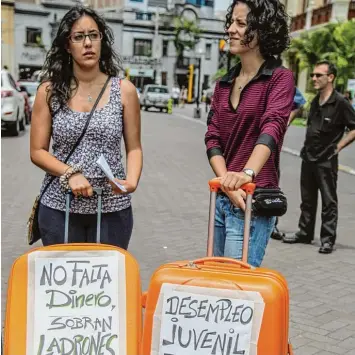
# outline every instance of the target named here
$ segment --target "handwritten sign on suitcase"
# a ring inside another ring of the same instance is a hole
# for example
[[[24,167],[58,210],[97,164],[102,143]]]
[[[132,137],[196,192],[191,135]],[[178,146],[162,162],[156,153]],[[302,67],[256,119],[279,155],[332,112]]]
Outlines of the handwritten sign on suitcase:
[[[161,330],[161,355],[172,354],[180,355],[201,354],[209,355],[214,354],[249,354],[254,312],[254,302],[249,300],[231,299],[176,291],[164,295],[163,312]]]
[[[154,315],[154,321],[152,329],[151,355],[185,355],[189,354],[210,355],[235,355],[239,354],[248,355],[257,355],[257,346],[265,305],[262,297],[259,292],[204,287],[200,286],[163,283],[161,287]]]
[[[71,253],[65,252],[59,257],[44,256],[34,259],[34,286],[32,291],[34,311],[32,315],[33,332],[29,335],[28,340],[32,350],[28,354],[44,355],[53,354],[79,355],[86,354],[121,354],[119,340],[122,335],[120,330],[124,324],[120,324],[122,317],[121,313],[125,306],[125,297],[120,290],[120,284],[126,284],[120,277],[124,277],[124,260],[123,264],[123,272],[119,265],[119,253],[104,255],[97,252],[84,254]]]

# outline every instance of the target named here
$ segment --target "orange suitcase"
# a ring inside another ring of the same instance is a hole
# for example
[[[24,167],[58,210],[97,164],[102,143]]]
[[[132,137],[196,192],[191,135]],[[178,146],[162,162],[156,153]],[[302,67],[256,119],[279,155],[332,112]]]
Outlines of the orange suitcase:
[[[34,249],[23,255],[14,262],[9,278],[4,335],[4,355],[55,355],[114,354],[135,355],[139,354],[142,330],[141,287],[139,268],[135,259],[125,250],[110,245],[85,243],[56,245]],[[98,196],[98,212],[97,241],[100,242],[101,202],[101,189],[95,189]],[[65,230],[65,242],[68,242],[69,214],[70,198],[68,194]]]
[[[286,281],[280,273],[264,268],[255,268],[247,264],[248,246],[252,199],[255,185],[249,184],[243,187],[247,193],[243,253],[243,261],[226,258],[212,257],[216,194],[219,187],[219,181],[215,179],[210,181],[211,196],[207,250],[207,257],[192,261],[177,261],[159,267],[152,276],[148,290],[143,296],[143,305],[145,309],[142,348],[142,355],[180,355],[195,354],[208,355],[293,355],[291,346],[288,341],[289,317],[289,295]]]

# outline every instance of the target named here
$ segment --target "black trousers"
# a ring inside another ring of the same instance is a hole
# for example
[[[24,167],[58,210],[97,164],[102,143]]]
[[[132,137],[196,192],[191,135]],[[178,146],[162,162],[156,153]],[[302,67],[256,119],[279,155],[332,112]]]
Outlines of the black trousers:
[[[132,207],[129,208],[115,212],[102,214],[101,223],[101,243],[113,245],[127,250],[133,227],[133,218]],[[64,244],[65,211],[56,210],[40,204],[38,219],[42,242],[44,246],[56,244]],[[70,214],[69,223],[69,243],[96,243],[97,214],[75,214]]]
[[[318,190],[320,190],[322,202],[322,215],[321,213],[322,223],[320,237],[322,244],[327,243],[335,244],[338,216],[337,182],[338,172],[338,157],[336,156],[330,160],[323,162],[312,162],[302,161],[301,172],[301,214],[299,222],[299,233],[302,238],[312,241],[314,237],[318,198]]]

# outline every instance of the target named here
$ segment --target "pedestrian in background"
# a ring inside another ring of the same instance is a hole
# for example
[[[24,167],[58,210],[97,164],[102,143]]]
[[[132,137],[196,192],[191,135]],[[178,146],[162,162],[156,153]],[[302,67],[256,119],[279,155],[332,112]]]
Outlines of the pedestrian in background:
[[[301,153],[302,162],[301,171],[301,215],[299,221],[299,231],[294,234],[284,236],[283,241],[287,243],[301,243],[310,244],[314,238],[318,196],[319,190],[322,198],[322,222],[320,235],[321,245],[319,252],[326,254],[332,253],[336,239],[338,212],[337,185],[338,169],[338,153],[355,140],[355,112],[348,100],[334,89],[334,82],[338,73],[335,65],[327,61],[321,61],[315,65],[314,69],[310,76],[318,93],[311,103],[307,124],[306,138]],[[344,136],[346,126],[350,132]]]
[[[293,103],[295,85],[292,72],[282,66],[280,55],[289,46],[288,18],[284,7],[279,0],[234,0],[227,11],[225,29],[229,37],[231,55],[239,55],[241,62],[227,73],[216,85],[211,109],[208,115],[208,127],[205,137],[208,159],[214,172],[221,182],[221,192],[217,195],[216,208],[214,250],[214,255],[241,259],[242,255],[245,201],[245,192],[239,188],[245,183],[256,182],[257,190],[265,192],[265,196],[273,196],[273,192],[278,193],[280,152]],[[267,211],[261,211],[252,213],[251,232],[248,263],[258,267],[262,262],[269,239],[275,224],[275,214],[268,215]]]
[[[187,100],[187,88],[184,87],[186,86],[182,86],[182,88],[180,92],[180,107],[184,108],[185,106],[185,104]]]
[[[175,84],[172,89],[172,96],[174,107],[177,107],[179,103],[180,89],[178,85],[176,84]]]
[[[130,194],[136,190],[142,169],[142,153],[140,131],[140,109],[136,89],[130,81],[119,79],[120,62],[112,47],[114,39],[112,31],[101,17],[93,10],[85,7],[77,6],[67,12],[61,22],[51,48],[48,53],[44,66],[45,77],[38,90],[34,105],[32,119],[30,151],[32,162],[47,172],[41,188],[42,193],[38,215],[39,230],[44,245],[59,244],[64,241],[65,201],[66,191],[71,190],[76,197],[71,204],[69,242],[96,242],[96,225],[97,199],[93,194],[93,187],[103,188],[102,207],[101,242],[118,246],[127,249],[132,232],[133,220]],[[96,162],[102,153],[105,157],[119,183],[126,187],[127,193],[109,182]],[[126,176],[120,146],[123,137],[126,149],[127,172]],[[101,91],[103,93],[89,122],[91,111]],[[89,123],[80,143],[76,145],[87,121]],[[53,141],[52,149],[53,153],[49,152],[51,137]],[[74,149],[68,161],[67,158],[73,148]]]

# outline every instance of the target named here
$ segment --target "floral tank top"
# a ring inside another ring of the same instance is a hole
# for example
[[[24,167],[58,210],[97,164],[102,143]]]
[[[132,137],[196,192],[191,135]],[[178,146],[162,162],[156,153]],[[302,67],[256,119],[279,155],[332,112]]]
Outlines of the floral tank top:
[[[67,165],[79,165],[82,169],[83,174],[92,186],[103,188],[102,209],[103,213],[115,212],[130,207],[131,195],[116,195],[112,192],[112,188],[103,172],[96,162],[100,156],[104,155],[115,177],[119,179],[125,179],[125,173],[122,160],[121,144],[123,131],[123,109],[121,101],[120,78],[114,76],[111,80],[110,94],[108,103],[103,108],[97,108],[93,114],[84,137],[68,161]],[[60,108],[53,99],[52,109],[55,113],[52,119],[52,153],[58,160],[64,161],[72,148],[83,131],[89,112],[78,112],[71,109],[66,105]],[[65,194],[59,183],[59,178],[55,178],[41,199],[41,203],[46,206],[58,210],[65,211]],[[85,197],[73,198],[70,212],[82,214],[95,214],[97,210],[97,196],[95,195],[89,198]],[[52,177],[47,173],[42,184],[41,193]]]

